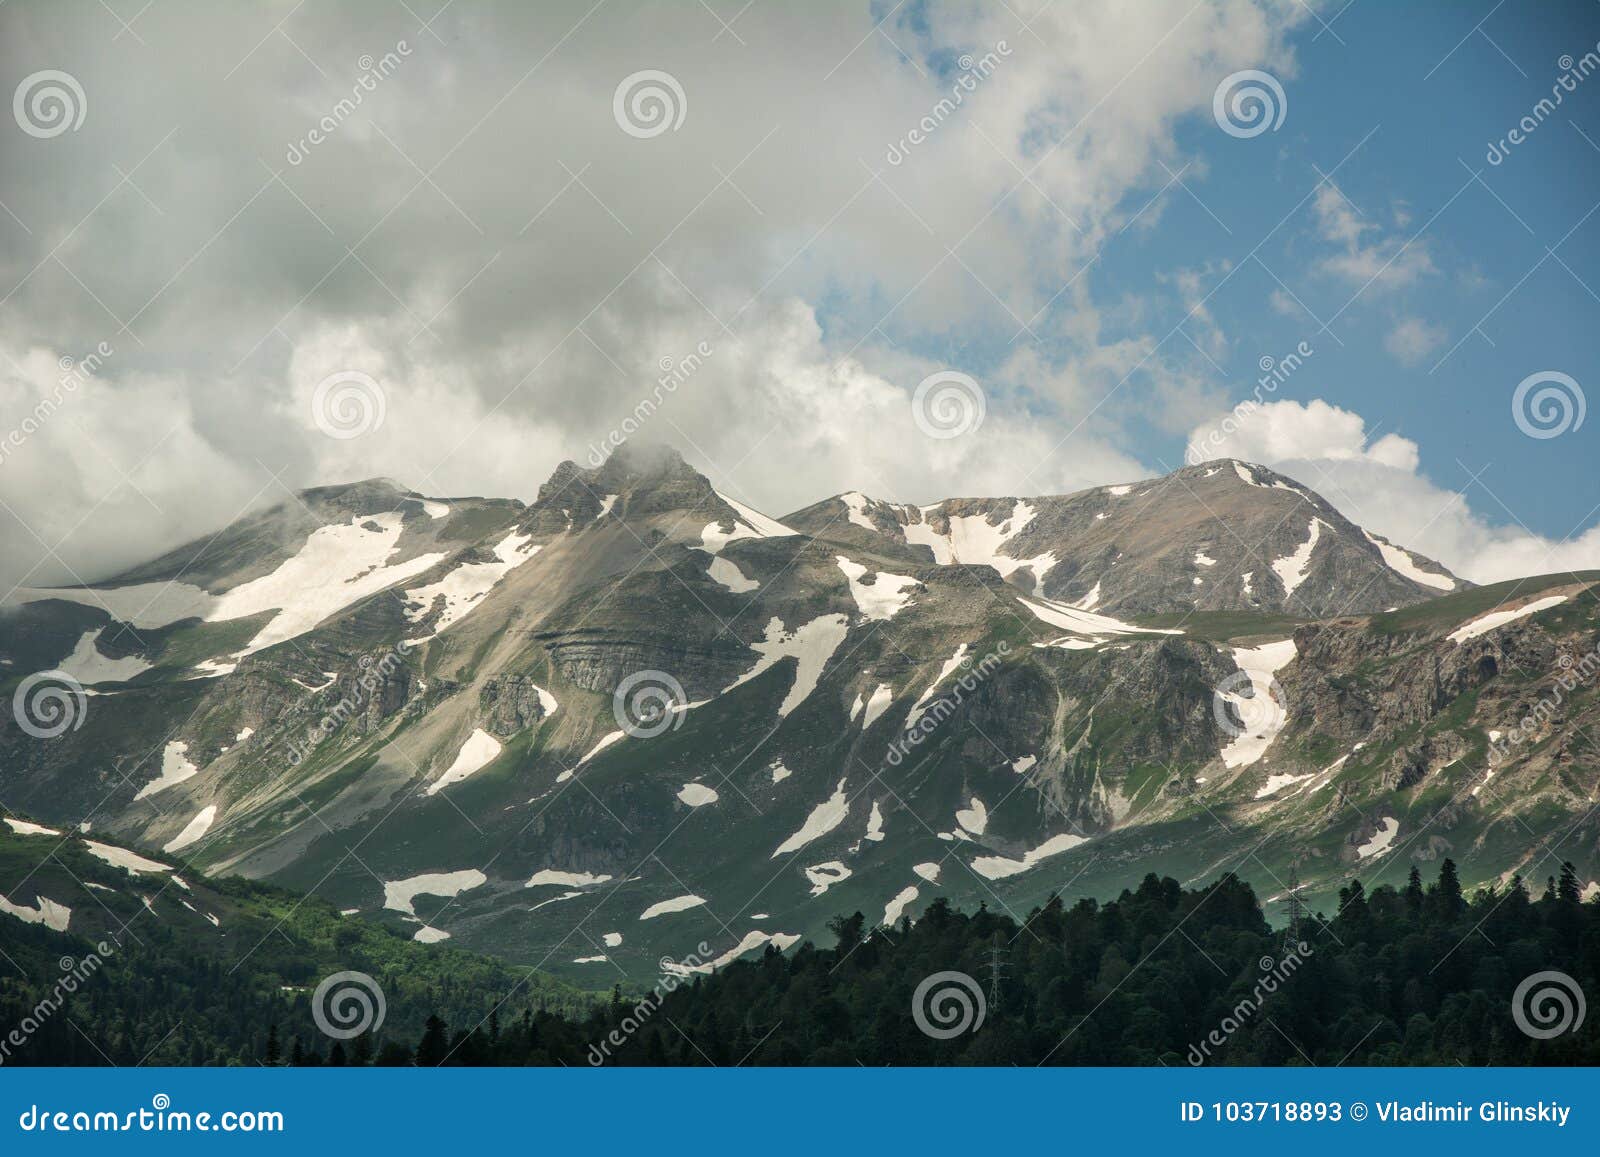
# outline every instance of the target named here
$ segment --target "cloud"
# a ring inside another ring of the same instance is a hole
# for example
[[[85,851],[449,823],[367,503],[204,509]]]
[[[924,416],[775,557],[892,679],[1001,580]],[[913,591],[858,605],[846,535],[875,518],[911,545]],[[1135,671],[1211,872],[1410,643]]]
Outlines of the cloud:
[[[1285,36],[1307,17],[1302,6],[1180,0],[1056,4],[1028,14],[953,0],[895,10],[860,2],[820,20],[806,5],[759,5],[734,18],[734,39],[703,8],[631,4],[625,19],[586,0],[445,6],[425,31],[405,5],[153,5],[138,22],[149,52],[111,41],[97,7],[0,7],[0,60],[18,77],[59,59],[82,81],[91,108],[81,130],[47,141],[5,135],[0,198],[27,226],[0,248],[0,347],[76,354],[109,337],[120,353],[74,410],[77,420],[159,444],[160,493],[125,503],[126,483],[79,453],[59,456],[47,481],[4,467],[0,496],[77,572],[123,560],[122,540],[202,533],[256,492],[382,473],[429,491],[531,495],[552,468],[613,428],[659,376],[658,363],[709,343],[718,351],[663,410],[660,437],[778,511],[853,485],[938,499],[954,488],[1034,492],[1142,470],[1121,447],[1138,406],[1096,405],[1154,346],[1143,333],[1102,336],[1088,273],[1063,289],[1177,167],[1178,124],[1208,114],[1216,79],[1244,66],[1294,74]],[[934,444],[902,437],[909,395],[941,350],[970,372],[962,351],[1003,349],[1025,326],[1048,336],[1048,353],[988,355],[989,418],[971,441]],[[386,392],[384,427],[348,442],[328,439],[307,417],[316,382],[340,370],[372,374]],[[616,124],[612,97],[623,79],[646,68],[670,72],[684,91],[681,126],[645,139]],[[964,53],[994,65],[898,164],[888,154],[957,90]],[[9,527],[4,551],[27,571],[44,552],[30,532]],[[1156,389],[1184,392],[1181,369],[1148,365]],[[375,82],[362,62],[393,52],[398,63]],[[41,387],[33,369],[8,385],[20,397]],[[137,445],[109,448],[112,461],[137,464]]]
[[[1405,366],[1417,366],[1442,345],[1448,335],[1442,327],[1432,325],[1421,319],[1413,317],[1405,317],[1400,320],[1384,338],[1384,348]]]
[[[51,350],[9,348],[0,342],[0,501],[0,597],[19,585],[75,584],[100,577],[106,568],[148,559],[195,535],[198,527],[223,525],[264,500],[271,483],[213,444],[202,432],[193,383],[176,376],[128,372],[111,386],[108,370],[130,352],[110,346],[96,373],[72,367]]]
[[[1329,181],[1320,187],[1312,205],[1319,236],[1338,247],[1338,251],[1322,258],[1318,266],[1323,272],[1363,289],[1369,286],[1384,289],[1403,287],[1434,271],[1434,264],[1425,242],[1387,233],[1381,225],[1365,218],[1354,204]],[[1405,217],[1403,210],[1397,217]]]
[[[1472,509],[1462,495],[1440,487],[1421,471],[1418,444],[1395,433],[1370,441],[1363,417],[1318,399],[1304,404],[1290,400],[1269,402],[1228,421],[1222,418],[1195,428],[1190,445],[1204,448],[1206,458],[1235,457],[1271,466],[1317,491],[1357,524],[1442,563],[1458,575],[1478,583],[1573,570],[1600,568],[1600,524],[1566,540],[1555,540],[1515,527],[1494,526]]]

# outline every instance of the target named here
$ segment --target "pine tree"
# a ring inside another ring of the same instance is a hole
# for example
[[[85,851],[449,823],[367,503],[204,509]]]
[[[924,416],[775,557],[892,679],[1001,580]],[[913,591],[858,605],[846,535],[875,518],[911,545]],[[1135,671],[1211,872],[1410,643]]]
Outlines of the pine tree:
[[[1432,895],[1438,913],[1446,920],[1453,920],[1459,916],[1464,908],[1463,894],[1456,866],[1452,859],[1446,858],[1441,865],[1439,876]]]
[[[269,1066],[278,1066],[281,1062],[281,1053],[277,1026],[274,1022],[269,1029],[266,1045],[265,1064]]]
[[[1413,918],[1419,916],[1423,907],[1425,896],[1424,890],[1419,869],[1414,864],[1410,870],[1404,896],[1407,907]]]
[[[418,1067],[434,1067],[442,1065],[449,1051],[447,1029],[444,1022],[436,1015],[430,1015],[426,1022],[423,1035],[416,1049],[415,1062]]]
[[[1557,897],[1560,902],[1568,904],[1581,904],[1581,889],[1576,872],[1575,866],[1569,861],[1564,861],[1561,866],[1559,880],[1557,886]]]

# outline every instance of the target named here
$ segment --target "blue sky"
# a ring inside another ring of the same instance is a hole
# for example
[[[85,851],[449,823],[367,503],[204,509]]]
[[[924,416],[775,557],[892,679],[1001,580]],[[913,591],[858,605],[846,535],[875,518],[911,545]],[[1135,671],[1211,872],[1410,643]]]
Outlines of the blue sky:
[[[1597,50],[1600,28],[1594,5],[1357,4],[1322,7],[1287,38],[1295,65],[1281,75],[1288,110],[1281,128],[1246,140],[1224,134],[1204,112],[1184,118],[1174,131],[1177,151],[1191,162],[1132,228],[1108,242],[1092,274],[1097,304],[1135,297],[1150,311],[1123,332],[1170,335],[1152,364],[1183,363],[1239,400],[1251,393],[1261,355],[1280,357],[1305,341],[1315,355],[1273,395],[1278,399],[1325,401],[1361,414],[1372,437],[1396,433],[1419,444],[1422,470],[1444,489],[1461,490],[1493,522],[1519,521],[1540,534],[1562,538],[1595,522],[1597,419],[1557,439],[1529,439],[1511,420],[1511,398],[1517,383],[1538,370],[1566,371],[1592,391],[1600,358],[1600,74],[1578,83],[1559,108],[1493,165],[1486,155],[1572,67],[1559,61]],[[1105,407],[1123,412],[1136,454],[1150,466],[1182,464],[1186,439],[1144,416],[1160,403],[1140,370]],[[1378,280],[1328,267],[1343,250],[1317,209],[1330,186],[1360,229],[1359,247],[1379,266],[1395,258]],[[927,343],[929,354],[996,366],[1012,351],[1009,333],[952,347]],[[1173,294],[1169,278],[1181,269],[1195,270],[1209,323]],[[1034,329],[1047,335],[1075,306],[1064,299]],[[1128,194],[1135,206],[1159,190],[1150,188]],[[1413,341],[1393,350],[1397,327]]]

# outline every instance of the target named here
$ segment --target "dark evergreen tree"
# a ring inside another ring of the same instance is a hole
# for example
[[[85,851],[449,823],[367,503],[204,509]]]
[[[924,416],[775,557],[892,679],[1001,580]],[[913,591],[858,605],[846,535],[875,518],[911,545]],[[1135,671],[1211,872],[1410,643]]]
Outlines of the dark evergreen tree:
[[[1575,905],[1581,903],[1582,888],[1578,879],[1575,866],[1569,861],[1564,861],[1561,866],[1557,889],[1557,897],[1560,902]]]
[[[427,1018],[422,1037],[418,1044],[415,1055],[415,1062],[418,1067],[437,1067],[445,1062],[449,1049],[446,1025],[437,1015]]]

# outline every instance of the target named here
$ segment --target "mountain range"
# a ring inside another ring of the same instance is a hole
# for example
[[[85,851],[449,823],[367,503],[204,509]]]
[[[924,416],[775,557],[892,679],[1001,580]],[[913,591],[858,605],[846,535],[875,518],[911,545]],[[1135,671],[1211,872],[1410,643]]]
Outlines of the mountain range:
[[[1600,680],[1600,573],[1551,575],[1480,587],[1353,523],[1309,487],[1260,465],[1225,459],[1069,496],[958,498],[918,507],[847,492],[775,519],[720,490],[671,450],[628,445],[594,469],[564,462],[531,501],[424,496],[386,479],[309,490],[92,586],[16,590],[0,616],[0,799],[17,827],[48,826],[81,852],[96,840],[126,845],[187,878],[237,875],[299,891],[427,942],[451,940],[593,985],[655,976],[664,956],[691,971],[822,933],[835,915],[860,910],[872,924],[916,916],[935,896],[1022,913],[1054,892],[1106,897],[1155,870],[1194,883],[1234,869],[1281,915],[1290,889],[1326,900],[1351,878],[1398,884],[1415,862],[1453,857],[1468,885],[1547,875],[1569,859],[1587,882],[1600,875],[1600,752],[1589,738]],[[17,872],[0,881],[0,914],[72,928],[98,899],[59,873]]]

